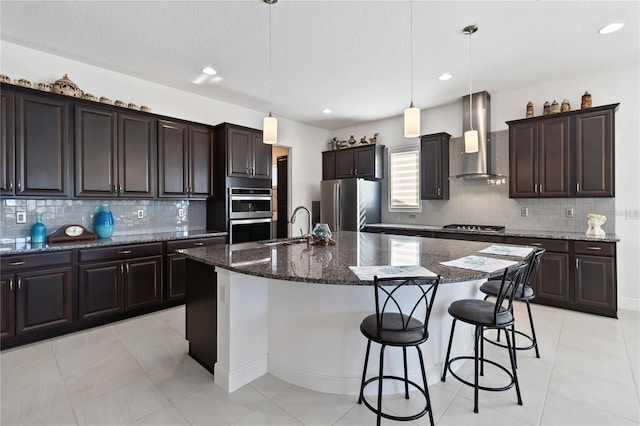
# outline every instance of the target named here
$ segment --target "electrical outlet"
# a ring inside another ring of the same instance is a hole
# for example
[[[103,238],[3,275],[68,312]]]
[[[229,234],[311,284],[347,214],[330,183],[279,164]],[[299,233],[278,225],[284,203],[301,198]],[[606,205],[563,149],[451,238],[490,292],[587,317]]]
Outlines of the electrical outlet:
[[[178,211],[178,216],[181,218],[185,217],[184,216],[184,210],[183,208],[179,208]]]
[[[574,218],[574,208],[570,208],[570,207],[565,209],[565,214],[566,218]]]
[[[144,210],[142,209],[138,209],[137,212],[137,218],[139,219],[143,219],[144,217]]]
[[[524,217],[528,217],[529,215],[529,211],[528,207],[521,207],[521,216]]]
[[[22,211],[18,212],[16,212],[16,223],[19,224],[25,224],[26,222],[26,212]]]

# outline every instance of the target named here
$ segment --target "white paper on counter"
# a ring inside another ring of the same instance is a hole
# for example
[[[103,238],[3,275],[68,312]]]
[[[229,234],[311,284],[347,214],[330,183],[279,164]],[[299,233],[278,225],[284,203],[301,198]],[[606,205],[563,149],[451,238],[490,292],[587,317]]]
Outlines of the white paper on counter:
[[[479,249],[479,253],[491,254],[511,256],[519,257],[523,258],[530,254],[533,249],[526,247],[518,247],[499,245],[492,245],[484,249],[480,250]]]
[[[491,273],[516,264],[519,262],[472,255],[471,255],[465,257],[445,262],[440,262],[440,264],[447,266]]]
[[[419,265],[385,265],[383,266],[349,266],[352,272],[357,275],[360,280],[372,281],[376,275],[378,278],[405,277],[435,277],[438,275]]]

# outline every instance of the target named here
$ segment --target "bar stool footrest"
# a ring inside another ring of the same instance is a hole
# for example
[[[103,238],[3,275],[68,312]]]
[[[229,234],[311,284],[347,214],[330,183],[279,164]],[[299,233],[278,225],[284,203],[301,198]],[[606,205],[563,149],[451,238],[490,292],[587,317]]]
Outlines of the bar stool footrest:
[[[495,366],[503,371],[509,377],[510,383],[502,387],[493,387],[483,386],[478,383],[478,389],[488,391],[505,391],[512,388],[514,386],[515,382],[513,374],[509,371],[503,366],[491,360],[485,358],[484,360],[479,358],[477,362],[484,362]],[[455,373],[451,368],[451,364],[454,362],[464,360],[469,360],[474,361],[475,358],[472,356],[458,356],[460,357],[451,358],[449,361],[448,370],[452,376],[464,384],[473,388],[475,388],[475,384],[464,379]]]
[[[407,416],[397,416],[382,412],[379,413],[381,417],[396,421],[411,421],[422,417],[430,411],[431,407],[425,406],[425,408],[419,413]],[[407,380],[408,384],[419,391],[425,399],[425,404],[427,400],[427,395],[424,389],[419,385],[411,380]],[[375,376],[365,381],[361,391],[364,393],[364,389],[371,383],[375,382],[381,379],[379,376]],[[362,401],[367,408],[374,413],[378,414],[377,408],[372,406],[363,396]],[[388,379],[400,381],[404,384],[405,380],[404,378],[396,376],[390,376],[384,375],[382,379]]]
[[[535,348],[535,343],[532,336],[520,331],[516,330],[515,329],[515,333],[525,338],[532,343],[528,346],[519,346],[513,348],[519,350],[529,350]],[[483,340],[491,344],[504,348],[508,348],[506,344],[497,341],[489,338],[483,335]],[[505,332],[510,332],[509,330]]]

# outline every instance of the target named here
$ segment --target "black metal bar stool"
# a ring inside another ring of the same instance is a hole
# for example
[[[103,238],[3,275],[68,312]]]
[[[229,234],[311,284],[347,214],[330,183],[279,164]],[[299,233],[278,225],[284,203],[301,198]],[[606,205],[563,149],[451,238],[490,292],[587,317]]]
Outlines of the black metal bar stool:
[[[512,344],[515,350],[524,350],[535,349],[536,358],[540,358],[539,350],[532,313],[530,305],[530,301],[535,299],[535,293],[532,285],[537,273],[542,257],[545,253],[545,249],[536,249],[530,254],[527,261],[529,265],[523,281],[515,290],[514,301],[522,301],[526,303],[531,330],[531,335],[515,329],[515,324],[511,326],[512,340]],[[489,280],[480,286],[480,291],[486,294],[484,301],[491,297],[497,297],[500,288],[501,280]],[[500,330],[498,330],[497,339],[493,340],[484,335],[483,338],[487,342],[500,347],[507,347],[500,340]],[[520,346],[516,345],[516,334],[525,337],[530,344]],[[516,358],[516,367],[517,365],[517,356]]]
[[[457,379],[463,383],[474,388],[474,413],[478,412],[478,390],[495,391],[505,391],[515,386],[518,404],[522,406],[522,402],[515,364],[515,352],[511,344],[511,340],[507,331],[514,321],[512,306],[514,294],[513,288],[517,288],[523,280],[528,264],[524,263],[513,269],[511,281],[508,278],[509,268],[505,268],[500,284],[499,291],[495,303],[479,299],[466,299],[455,301],[449,306],[448,311],[453,318],[449,342],[441,381],[445,382],[447,370]],[[506,338],[511,366],[511,371],[494,361],[485,359],[481,345],[483,341],[482,337],[485,329],[493,329],[504,330]],[[459,321],[475,326],[474,341],[474,356],[460,356],[450,359],[451,350],[456,322]],[[483,368],[485,362],[495,366],[507,374],[510,381],[507,385],[500,387],[483,386],[479,384],[479,374],[483,376]],[[451,369],[451,363],[462,360],[474,360],[474,383],[469,382],[458,375]],[[480,372],[477,366],[480,362]]]
[[[433,277],[380,278],[375,276],[374,280],[375,302],[376,313],[368,316],[362,321],[360,329],[364,336],[368,339],[358,404],[363,404],[377,415],[377,425],[381,424],[381,416],[396,421],[409,421],[417,419],[429,413],[430,425],[434,424],[422,352],[419,345],[428,340],[428,322],[441,276]],[[424,397],[426,401],[424,409],[415,414],[406,416],[397,416],[382,412],[382,394],[383,380],[395,380],[403,382],[405,398],[409,400],[409,385],[418,390]],[[403,347],[404,377],[383,374],[385,346]],[[408,378],[406,347],[415,347],[418,353],[423,383],[422,387]],[[381,345],[380,352],[379,370],[377,375],[365,381],[371,342],[375,342]],[[363,396],[365,387],[376,380],[378,384],[377,407],[373,407]]]

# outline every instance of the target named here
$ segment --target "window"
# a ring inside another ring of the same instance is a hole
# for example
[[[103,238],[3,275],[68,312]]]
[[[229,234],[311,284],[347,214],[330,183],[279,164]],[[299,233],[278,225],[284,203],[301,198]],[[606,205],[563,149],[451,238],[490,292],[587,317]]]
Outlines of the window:
[[[389,152],[389,209],[407,210],[420,211],[421,207],[419,192],[419,150],[418,146],[413,146],[393,150]]]

